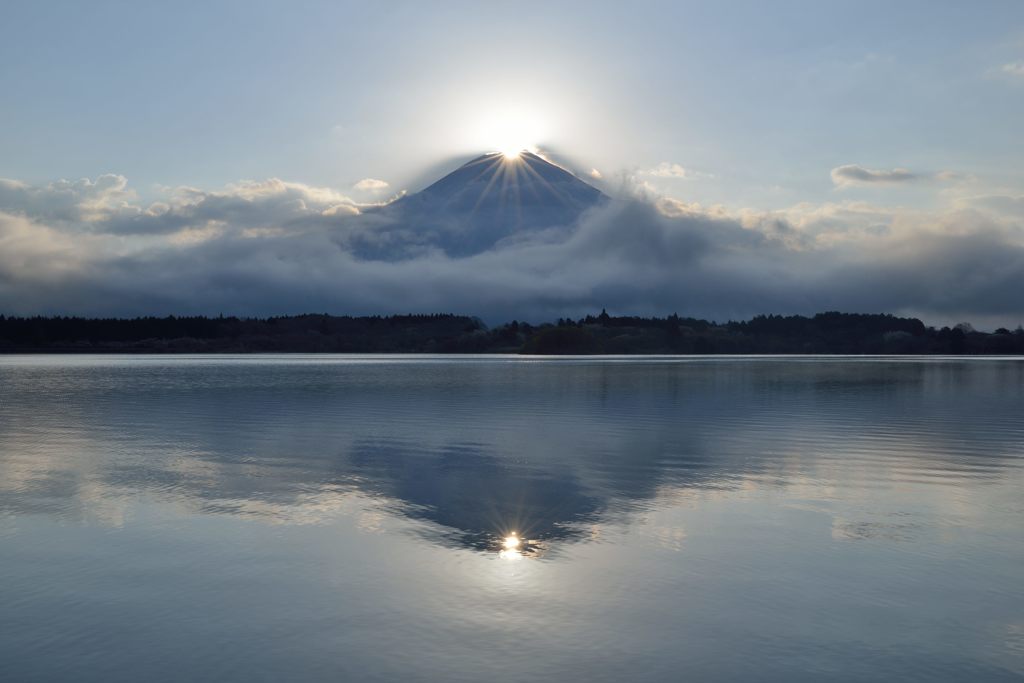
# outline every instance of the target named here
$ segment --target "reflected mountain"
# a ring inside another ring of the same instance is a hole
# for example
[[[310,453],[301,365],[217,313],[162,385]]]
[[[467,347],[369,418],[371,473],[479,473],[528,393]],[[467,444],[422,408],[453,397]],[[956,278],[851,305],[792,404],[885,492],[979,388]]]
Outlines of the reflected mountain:
[[[527,556],[589,538],[593,527],[619,523],[683,496],[703,496],[750,487],[806,487],[809,501],[827,507],[830,481],[871,477],[890,485],[916,481],[994,483],[1020,463],[1018,404],[1024,384],[1021,366],[988,362],[850,362],[830,364],[775,361],[629,362],[424,359],[410,361],[318,358],[306,361],[133,359],[49,369],[44,364],[26,374],[0,367],[0,392],[19,391],[19,403],[4,401],[0,435],[0,510],[78,518],[117,518],[123,503],[143,494],[171,501],[199,514],[230,515],[277,523],[319,522],[371,500],[378,510],[413,523],[418,535],[447,546],[495,553],[514,532]],[[849,519],[842,523],[862,535],[874,527]],[[63,396],[59,413],[49,399]]]
[[[349,454],[350,474],[361,482],[363,492],[403,502],[399,508],[402,514],[430,522],[440,528],[428,535],[441,541],[479,550],[497,551],[502,549],[505,539],[514,534],[525,541],[524,553],[531,554],[551,541],[571,539],[579,535],[579,525],[597,522],[609,503],[595,491],[589,491],[568,471],[516,469],[483,450],[481,445],[453,445],[437,451],[423,452],[405,442],[359,440]]]

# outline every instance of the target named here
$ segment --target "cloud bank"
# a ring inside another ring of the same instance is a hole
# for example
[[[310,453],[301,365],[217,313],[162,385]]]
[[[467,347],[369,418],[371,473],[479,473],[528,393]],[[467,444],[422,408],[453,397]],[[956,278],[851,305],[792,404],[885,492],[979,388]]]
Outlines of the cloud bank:
[[[349,247],[353,236],[380,230],[393,235],[399,227],[336,191],[275,179],[241,182],[216,191],[185,187],[167,191],[160,201],[143,205],[122,176],[106,175],[93,180],[59,181],[43,186],[0,180],[0,313],[110,315],[218,314],[260,315],[308,312],[351,314],[446,311],[475,314],[493,323],[512,318],[537,320],[601,310],[641,314],[677,313],[723,320],[768,312],[809,313],[825,310],[905,313],[936,323],[964,320],[1016,325],[1024,315],[1019,296],[1024,287],[1024,197],[1010,194],[964,198],[940,212],[894,209],[857,202],[800,204],[773,212],[707,207],[663,197],[619,199],[586,212],[575,224],[506,243],[472,256],[457,258],[426,248],[398,261],[360,259]],[[858,168],[839,175],[886,173]]]

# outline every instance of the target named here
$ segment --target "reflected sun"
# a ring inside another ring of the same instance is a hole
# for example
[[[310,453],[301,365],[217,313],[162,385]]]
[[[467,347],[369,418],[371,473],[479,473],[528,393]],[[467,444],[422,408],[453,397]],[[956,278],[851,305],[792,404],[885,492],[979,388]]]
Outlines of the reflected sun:
[[[518,560],[522,558],[523,554],[520,548],[522,543],[521,540],[515,532],[502,539],[502,548],[498,554],[499,558],[506,560]]]

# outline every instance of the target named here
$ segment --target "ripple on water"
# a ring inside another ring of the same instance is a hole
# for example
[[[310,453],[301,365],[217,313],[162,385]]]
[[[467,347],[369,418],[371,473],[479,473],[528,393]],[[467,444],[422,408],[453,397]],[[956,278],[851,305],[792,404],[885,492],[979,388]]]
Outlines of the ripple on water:
[[[225,678],[458,680],[548,678],[608,680],[800,680],[843,679],[1009,680],[1024,675],[1020,632],[1024,617],[1024,362],[956,359],[570,358],[248,356],[244,357],[0,357],[0,634],[0,659],[15,680],[71,678],[85,670],[99,679]]]

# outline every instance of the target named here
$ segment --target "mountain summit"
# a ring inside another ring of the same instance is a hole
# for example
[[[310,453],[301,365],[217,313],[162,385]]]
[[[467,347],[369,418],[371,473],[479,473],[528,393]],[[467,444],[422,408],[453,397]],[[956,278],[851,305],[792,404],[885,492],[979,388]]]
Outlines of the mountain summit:
[[[607,196],[568,171],[529,151],[513,156],[497,153],[485,154],[470,161],[419,192],[405,196],[373,212],[373,225],[360,232],[354,248],[362,258],[394,260],[437,248],[452,257],[467,256],[542,233],[551,233],[553,237],[568,231],[586,210],[606,200]]]

